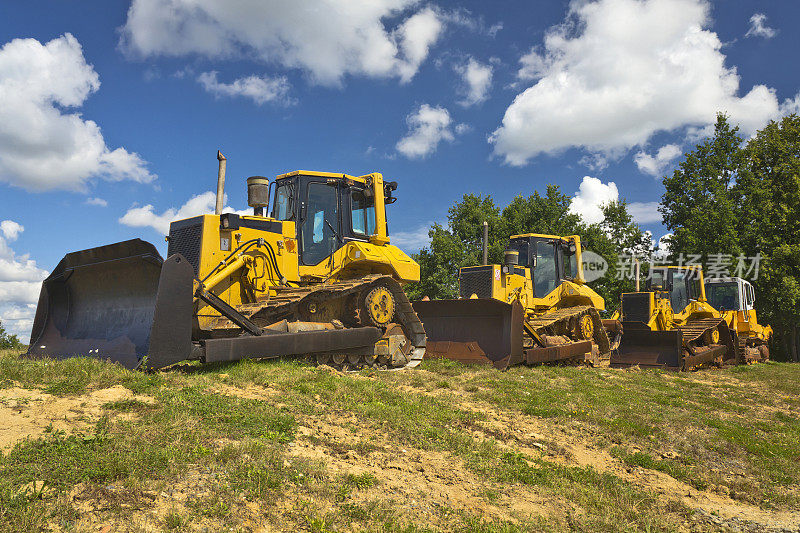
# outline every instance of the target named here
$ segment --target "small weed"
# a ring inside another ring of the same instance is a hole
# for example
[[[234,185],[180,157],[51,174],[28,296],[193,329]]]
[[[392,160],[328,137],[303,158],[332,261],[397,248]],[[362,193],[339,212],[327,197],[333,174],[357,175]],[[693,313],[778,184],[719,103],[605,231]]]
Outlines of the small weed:
[[[372,487],[377,483],[377,479],[371,474],[366,472],[359,474],[347,474],[344,479],[344,484],[350,487],[362,490]]]
[[[164,518],[164,525],[166,529],[171,530],[175,530],[183,528],[187,524],[187,520],[185,516],[180,512],[176,509],[173,508],[168,512]]]

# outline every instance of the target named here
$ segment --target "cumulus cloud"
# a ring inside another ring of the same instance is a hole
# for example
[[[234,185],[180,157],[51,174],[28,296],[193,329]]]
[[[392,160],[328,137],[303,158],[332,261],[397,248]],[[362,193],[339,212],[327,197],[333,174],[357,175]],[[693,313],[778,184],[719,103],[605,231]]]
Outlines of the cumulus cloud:
[[[777,34],[776,30],[767,26],[766,21],[767,17],[762,13],[756,13],[750,17],[750,26],[744,37],[762,37],[768,39],[775,37]]]
[[[109,203],[105,200],[101,198],[97,197],[91,197],[86,199],[85,204],[95,206],[103,207],[107,207]]]
[[[266,63],[276,63],[288,68],[297,68],[307,73],[313,81],[328,85],[339,85],[346,74],[382,78],[397,77],[404,83],[412,79],[443,31],[443,23],[436,11],[429,7],[418,8],[419,0],[351,0],[347,2],[320,2],[316,0],[267,0],[256,2],[241,0],[222,2],[215,0],[133,0],[122,33],[122,48],[137,57],[198,55],[211,58],[255,56]]]
[[[600,179],[589,176],[584,176],[578,190],[573,196],[569,209],[570,213],[578,214],[588,224],[601,223],[604,218],[601,207],[613,202],[618,201],[620,197],[618,188],[614,182],[603,183]],[[646,224],[661,221],[661,216],[657,209],[660,202],[628,202],[627,208],[634,221],[639,224]]]
[[[216,201],[216,194],[210,190],[206,192],[193,196],[184,204],[177,208],[169,208],[160,214],[156,213],[153,205],[135,206],[130,208],[118,221],[124,225],[135,227],[151,227],[163,235],[168,235],[170,222],[205,214],[214,213]],[[239,214],[252,214],[250,210],[238,211],[228,206],[223,209],[223,212],[231,212]]]
[[[430,222],[419,226],[417,228],[409,231],[403,231],[392,233],[390,236],[391,244],[398,247],[405,252],[409,254],[417,252],[423,248],[427,247],[430,243],[430,238],[428,233],[434,222]]]
[[[634,221],[639,224],[646,224],[658,222],[661,222],[662,216],[658,209],[660,202],[656,201],[651,202],[634,202],[628,203],[628,213],[632,216]]]
[[[202,72],[197,79],[204,89],[218,98],[225,96],[230,97],[240,96],[249,98],[259,105],[269,102],[289,104],[293,101],[288,97],[290,86],[287,78],[283,76],[272,78],[265,76],[249,76],[239,78],[230,83],[219,82],[217,71]]]
[[[681,149],[677,144],[668,144],[659,148],[654,156],[640,150],[633,158],[639,170],[644,173],[649,174],[655,177],[661,176],[668,166],[683,153]]]
[[[43,191],[56,189],[85,190],[90,179],[99,178],[115,181],[126,180],[149,182],[156,178],[147,169],[142,157],[123,148],[110,149],[106,144],[99,126],[93,120],[85,120],[79,113],[66,110],[81,107],[90,94],[100,89],[99,77],[83,56],[81,44],[69,33],[43,44],[34,39],[15,39],[0,47],[0,164],[0,180],[30,191]]]
[[[618,200],[619,196],[619,192],[615,183],[611,182],[604,184],[600,179],[588,176],[584,176],[578,190],[572,198],[569,211],[572,213],[580,215],[585,222],[591,224],[601,222],[604,218],[603,214],[601,210],[601,206]]]
[[[671,254],[670,240],[673,235],[674,234],[668,233],[659,238],[657,242],[653,239],[651,234],[651,242],[653,249],[653,257],[660,259],[665,259]]]
[[[0,224],[0,320],[8,331],[19,336],[24,340],[29,336],[41,285],[41,281],[48,275],[47,271],[39,268],[34,260],[30,259],[29,255],[17,255],[9,244],[18,239],[24,230],[23,226],[12,220],[3,220]]]
[[[0,224],[0,231],[7,242],[16,240],[19,235],[25,228],[13,220],[3,220]]]
[[[460,90],[464,98],[458,103],[463,106],[468,107],[483,102],[488,98],[488,94],[492,84],[493,72],[493,67],[487,64],[483,64],[471,57],[470,56],[466,62],[455,66],[454,69],[460,76],[463,84]]]
[[[518,95],[507,109],[501,125],[490,138],[495,153],[511,165],[522,166],[538,154],[559,152],[573,146],[596,152],[626,151],[635,146],[642,146],[657,132],[712,125],[718,111],[726,112],[744,133],[752,133],[768,121],[792,109],[793,101],[779,103],[774,89],[758,84],[745,95],[739,96],[739,77],[735,67],[727,67],[718,36],[707,28],[710,24],[709,5],[706,0],[572,0],[565,22],[547,30],[542,47],[535,47],[521,59],[520,80],[534,83]]]
[[[428,104],[424,104],[406,117],[408,132],[405,137],[401,138],[396,145],[397,151],[410,159],[425,158],[434,152],[441,141],[454,141],[454,135],[451,128],[452,119],[447,109],[440,107],[432,107]]]

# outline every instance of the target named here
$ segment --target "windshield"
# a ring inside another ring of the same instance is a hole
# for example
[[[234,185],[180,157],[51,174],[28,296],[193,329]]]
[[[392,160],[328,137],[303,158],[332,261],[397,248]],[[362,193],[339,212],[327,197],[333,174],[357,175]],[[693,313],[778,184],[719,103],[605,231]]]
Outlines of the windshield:
[[[739,310],[738,293],[738,289],[736,283],[731,282],[729,283],[715,283],[706,285],[707,299],[711,306],[718,310]]]

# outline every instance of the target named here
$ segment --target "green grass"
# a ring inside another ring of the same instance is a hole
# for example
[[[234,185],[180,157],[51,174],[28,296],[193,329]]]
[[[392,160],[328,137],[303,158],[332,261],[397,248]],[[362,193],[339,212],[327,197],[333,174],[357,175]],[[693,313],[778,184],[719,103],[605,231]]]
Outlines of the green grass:
[[[55,525],[70,530],[81,516],[67,495],[79,485],[110,519],[128,520],[152,508],[152,495],[178,487],[189,494],[157,519],[165,530],[184,530],[204,520],[221,528],[240,529],[255,503],[261,516],[279,529],[399,531],[523,531],[536,530],[671,531],[701,520],[682,503],[612,473],[573,464],[562,448],[572,437],[604,450],[629,467],[662,472],[702,490],[712,490],[767,509],[800,509],[800,419],[800,366],[772,364],[693,374],[548,367],[512,369],[506,372],[436,361],[413,371],[342,374],[296,362],[243,362],[193,367],[148,375],[93,360],[25,360],[10,352],[0,353],[0,393],[14,384],[67,399],[119,384],[142,396],[105,403],[101,420],[82,433],[52,431],[17,444],[0,458],[0,530],[35,531]],[[421,515],[374,473],[332,470],[325,461],[299,458],[290,451],[299,438],[298,427],[326,419],[340,427],[349,439],[313,433],[302,440],[328,450],[332,457],[365,457],[384,452],[383,440],[391,444],[392,453],[439,454],[470,475],[475,501],[500,509],[523,488],[560,510],[502,519],[448,503],[428,504],[424,494],[414,505],[428,509]],[[544,440],[549,451],[516,450],[518,442],[529,442],[517,427],[498,427],[489,409],[553,428]],[[275,393],[253,400],[216,393],[222,387],[267,387]]]

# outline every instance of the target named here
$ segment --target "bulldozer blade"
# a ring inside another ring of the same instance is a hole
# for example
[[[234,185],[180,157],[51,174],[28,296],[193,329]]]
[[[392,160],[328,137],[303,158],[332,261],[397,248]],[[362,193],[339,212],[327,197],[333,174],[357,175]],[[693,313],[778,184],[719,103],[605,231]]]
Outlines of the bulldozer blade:
[[[637,365],[644,367],[678,370],[682,367],[682,338],[680,330],[664,331],[653,331],[644,325],[635,327],[639,324],[623,323],[623,332],[621,341],[618,351],[612,353],[610,364],[614,367],[625,367]]]
[[[190,358],[192,351],[192,329],[194,313],[193,288],[194,271],[189,261],[179,254],[174,254],[164,261],[160,275],[145,367],[149,370],[156,370]]]
[[[519,303],[508,304],[494,299],[460,299],[453,300],[415,301],[412,306],[424,325],[427,336],[425,358],[446,358],[469,364],[491,364],[498,368],[502,369],[524,362],[523,343],[523,309]]]
[[[28,355],[59,358],[76,357],[92,357],[113,361],[131,369],[139,367],[151,344],[151,337],[154,332],[162,347],[168,344],[164,330],[154,326],[154,315],[163,317],[173,312],[165,309],[157,313],[157,300],[167,301],[169,290],[159,288],[164,261],[153,245],[138,239],[113,244],[67,254],[43,283],[34,322]],[[188,280],[189,302],[191,306],[191,275]],[[171,262],[177,266],[181,262],[176,258]],[[172,272],[174,268],[170,266],[166,272]],[[191,307],[187,316],[191,319]]]

